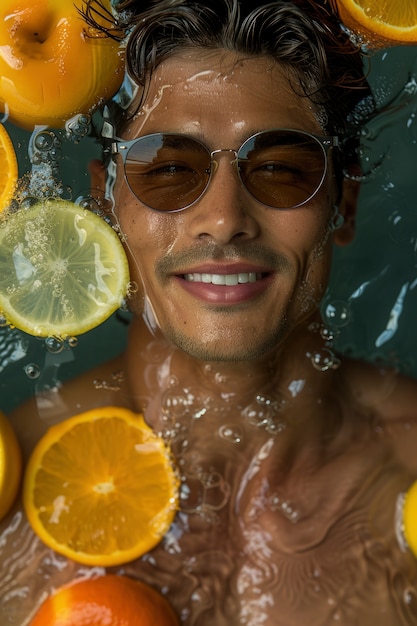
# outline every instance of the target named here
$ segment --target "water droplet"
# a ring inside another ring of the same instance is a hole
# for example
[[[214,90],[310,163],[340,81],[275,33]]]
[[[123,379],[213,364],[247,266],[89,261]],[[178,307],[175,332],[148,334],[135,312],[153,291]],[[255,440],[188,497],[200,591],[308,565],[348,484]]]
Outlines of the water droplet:
[[[216,372],[214,376],[215,382],[218,384],[225,384],[227,381],[227,377],[223,374],[219,372]]]

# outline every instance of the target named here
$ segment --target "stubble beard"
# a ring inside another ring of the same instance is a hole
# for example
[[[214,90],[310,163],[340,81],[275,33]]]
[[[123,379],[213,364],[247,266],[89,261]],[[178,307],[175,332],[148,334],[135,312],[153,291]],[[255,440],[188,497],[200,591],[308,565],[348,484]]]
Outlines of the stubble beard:
[[[253,332],[248,332],[244,338],[238,334],[233,337],[219,336],[222,327],[219,322],[218,337],[208,343],[187,335],[173,326],[169,325],[162,331],[166,338],[175,346],[196,360],[210,362],[243,362],[255,360],[278,348],[288,334],[288,324],[285,316],[275,326],[259,337],[254,337]]]

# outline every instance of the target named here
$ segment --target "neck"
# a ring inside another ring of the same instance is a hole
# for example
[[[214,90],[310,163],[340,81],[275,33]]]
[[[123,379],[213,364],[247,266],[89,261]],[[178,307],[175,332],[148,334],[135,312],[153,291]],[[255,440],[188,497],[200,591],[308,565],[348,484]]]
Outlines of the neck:
[[[326,339],[322,336],[320,323],[317,317],[308,320],[297,328],[281,345],[259,359],[246,362],[202,362],[197,360],[175,347],[160,334],[152,335],[142,320],[136,319],[132,325],[126,364],[126,373],[129,395],[134,409],[143,412],[148,422],[157,430],[162,430],[164,419],[171,420],[172,415],[186,414],[197,419],[207,414],[216,415],[220,424],[240,424],[247,420],[251,427],[258,425],[264,420],[268,431],[280,430],[290,420],[292,433],[299,441],[301,432],[305,436],[313,436],[313,430],[320,438],[324,429],[328,431],[333,429],[328,422],[334,419],[335,411],[325,410],[324,398],[336,398],[339,372],[331,367],[326,371],[321,371],[317,368],[329,355],[326,346]]]

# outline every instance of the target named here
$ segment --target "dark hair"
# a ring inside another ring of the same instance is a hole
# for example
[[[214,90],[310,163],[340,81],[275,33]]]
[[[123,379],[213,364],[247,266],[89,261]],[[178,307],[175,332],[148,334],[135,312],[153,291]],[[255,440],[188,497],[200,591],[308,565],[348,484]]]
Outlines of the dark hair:
[[[360,127],[374,112],[373,99],[363,71],[361,50],[352,43],[329,4],[329,0],[209,0],[121,0],[116,5],[117,25],[128,38],[126,53],[127,71],[136,84],[145,88],[154,69],[163,61],[181,49],[197,48],[232,50],[245,55],[267,55],[287,67],[295,90],[307,97],[315,104],[324,108],[326,132],[339,136],[342,142],[353,138],[352,145],[356,146]],[[85,15],[88,22],[95,24],[94,13],[101,0],[87,0]],[[107,34],[114,37],[114,31],[108,30]]]

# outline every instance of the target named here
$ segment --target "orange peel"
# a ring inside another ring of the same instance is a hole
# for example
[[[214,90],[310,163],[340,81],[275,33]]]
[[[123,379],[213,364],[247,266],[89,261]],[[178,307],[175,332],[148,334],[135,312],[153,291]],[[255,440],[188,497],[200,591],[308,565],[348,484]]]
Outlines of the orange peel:
[[[16,186],[18,175],[18,166],[17,159],[13,144],[9,135],[4,126],[0,123],[0,214],[7,207],[13,195]]]
[[[6,515],[16,498],[20,482],[22,467],[22,463],[20,447],[14,431],[11,424],[3,413],[0,410],[0,520]]]
[[[98,626],[106,624],[129,626],[179,626],[179,621],[170,605],[164,597],[153,588],[137,580],[128,577],[109,574],[101,577],[88,579],[81,579],[65,586],[61,587],[46,599],[30,623],[30,626]]]
[[[102,100],[111,98],[122,83],[124,72],[124,60],[120,42],[91,29],[82,18],[73,0],[1,0],[0,7],[0,110],[15,124],[29,130],[40,124],[61,129],[67,120],[78,114],[90,114]],[[107,10],[109,19],[111,15],[111,0],[100,0],[100,5]]]

